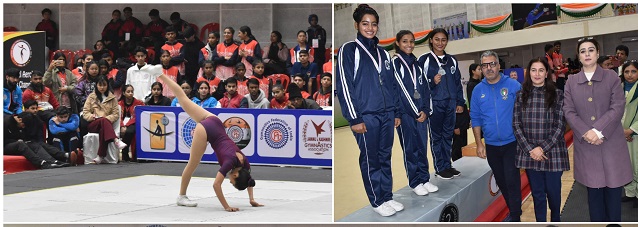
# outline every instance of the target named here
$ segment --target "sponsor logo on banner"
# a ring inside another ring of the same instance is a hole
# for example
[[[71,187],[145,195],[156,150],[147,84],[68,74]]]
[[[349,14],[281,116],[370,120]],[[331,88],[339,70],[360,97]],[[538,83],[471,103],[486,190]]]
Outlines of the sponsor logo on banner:
[[[458,222],[459,220],[459,212],[458,208],[454,203],[450,203],[445,206],[440,216],[439,221],[440,222]]]
[[[141,129],[140,140],[142,149],[149,152],[154,152],[171,153],[175,151],[176,142],[175,123],[175,114],[172,112],[155,112],[145,111],[141,113]]]
[[[296,153],[294,138],[296,125],[296,118],[292,115],[280,115],[262,114],[258,116],[259,131],[258,152],[260,156],[277,157],[294,157]]]
[[[299,146],[299,153],[300,157],[305,158],[328,159],[332,159],[332,137],[333,125],[331,116],[313,116],[301,115],[299,121],[302,126],[300,129],[300,136],[301,138]]]
[[[255,147],[253,137],[255,133],[253,132],[255,119],[254,115],[250,114],[232,113],[234,114],[226,113],[220,113],[218,116],[223,123],[226,133],[229,137],[241,150],[244,155],[249,156],[253,156]]]
[[[181,153],[190,153],[190,149],[191,149],[194,131],[197,124],[186,112],[180,112],[178,118],[178,126],[179,138],[178,151]],[[214,152],[211,146],[207,144],[204,154],[213,154]]]
[[[32,52],[31,45],[26,41],[22,39],[19,39],[14,42],[11,47],[10,52],[11,59],[14,64],[19,67],[23,67],[27,65],[30,61],[32,56]]]

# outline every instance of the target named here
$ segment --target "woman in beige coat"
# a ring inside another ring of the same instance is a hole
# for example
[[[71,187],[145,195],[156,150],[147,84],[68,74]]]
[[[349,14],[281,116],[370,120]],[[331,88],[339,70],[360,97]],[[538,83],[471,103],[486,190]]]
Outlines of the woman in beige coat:
[[[119,151],[128,145],[120,140],[116,135],[112,124],[119,118],[119,106],[114,94],[110,90],[110,86],[106,77],[104,76],[99,76],[96,83],[96,87],[92,93],[90,93],[85,102],[81,117],[88,122],[88,133],[99,133],[99,140],[98,157],[93,160],[96,164],[102,163],[105,156],[108,143],[114,142]]]
[[[73,98],[75,87],[77,84],[77,80],[72,71],[66,68],[67,60],[65,55],[61,52],[57,52],[54,56],[52,61],[46,71],[43,78],[43,84],[47,87],[51,89],[55,97],[60,103],[61,106],[66,106],[67,108],[71,108],[72,113],[78,113],[78,109]]]

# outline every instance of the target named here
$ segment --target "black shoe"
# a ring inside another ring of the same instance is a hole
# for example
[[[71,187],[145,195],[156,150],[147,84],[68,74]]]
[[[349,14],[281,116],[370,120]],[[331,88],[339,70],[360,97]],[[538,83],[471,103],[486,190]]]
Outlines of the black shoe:
[[[69,163],[63,162],[57,160],[51,165],[58,165],[60,167],[69,167],[70,165]]]
[[[453,168],[448,169],[447,171],[453,174],[454,177],[457,177],[461,175],[461,172],[452,167]]]
[[[56,167],[53,167],[50,163],[46,162],[44,162],[43,164],[42,162],[40,169],[51,169]]]
[[[434,175],[442,179],[448,180],[453,178],[454,176],[450,171],[446,170],[443,171],[434,173],[436,174]]]
[[[638,199],[635,197],[630,197],[624,196],[621,198],[621,202],[628,202],[635,201]]]

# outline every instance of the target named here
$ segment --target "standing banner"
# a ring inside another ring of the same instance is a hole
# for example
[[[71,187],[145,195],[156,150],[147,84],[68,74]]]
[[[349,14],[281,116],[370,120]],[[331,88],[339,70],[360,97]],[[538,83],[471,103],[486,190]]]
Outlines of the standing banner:
[[[543,4],[540,3],[536,4],[512,4],[512,12],[513,26],[514,30],[521,30],[521,29],[537,27],[554,24],[557,24],[556,4]]]
[[[20,81],[18,82],[18,86],[25,90],[30,83],[31,74],[35,69],[44,73],[45,69],[46,54],[45,43],[46,39],[44,31],[28,31],[24,32],[4,32],[4,62],[3,69],[16,68],[20,71]]]
[[[462,13],[446,17],[434,19],[432,28],[443,28],[448,32],[449,36],[449,40],[457,40],[467,38],[469,38],[469,29],[468,25],[467,12]]]
[[[332,111],[320,110],[283,110],[261,109],[234,109],[208,108],[207,110],[217,115],[222,122],[228,136],[249,159],[251,164],[310,166],[332,167],[332,135],[333,130]],[[138,159],[184,161],[188,161],[192,142],[192,137],[196,124],[181,107],[137,106],[135,110],[136,114],[136,149]],[[208,145],[201,161],[207,163],[216,163],[217,159],[212,148]]]

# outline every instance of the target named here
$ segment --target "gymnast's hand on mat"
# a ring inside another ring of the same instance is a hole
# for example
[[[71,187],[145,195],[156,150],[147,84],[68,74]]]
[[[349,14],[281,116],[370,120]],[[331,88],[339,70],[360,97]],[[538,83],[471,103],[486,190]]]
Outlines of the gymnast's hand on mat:
[[[419,122],[424,122],[426,120],[427,116],[422,110],[420,113],[419,111],[419,116],[416,120]]]
[[[366,123],[361,123],[351,126],[351,129],[353,132],[361,134],[367,132],[367,130],[365,124]]]
[[[250,205],[254,207],[261,207],[265,205],[257,203],[254,199],[252,200],[250,200]]]
[[[394,123],[395,121],[394,126],[396,129],[399,125],[400,127],[401,121],[401,119],[399,118],[395,118],[395,119]]]

